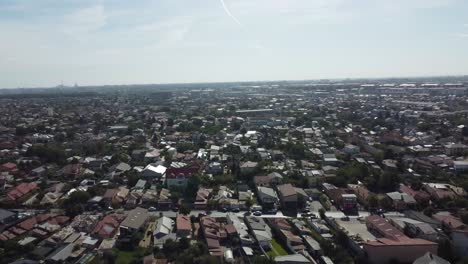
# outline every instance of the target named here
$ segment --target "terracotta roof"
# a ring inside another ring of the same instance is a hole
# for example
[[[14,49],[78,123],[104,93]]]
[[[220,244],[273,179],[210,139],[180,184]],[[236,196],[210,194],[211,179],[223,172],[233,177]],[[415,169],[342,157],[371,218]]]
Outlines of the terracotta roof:
[[[191,230],[191,222],[189,217],[185,215],[182,215],[178,214],[176,220],[176,226],[177,230]]]
[[[296,191],[294,187],[290,184],[283,184],[278,186],[278,190],[283,197],[292,196],[292,195],[296,195]]]
[[[436,214],[431,217],[433,218],[440,221],[446,225],[452,228],[457,229],[462,227],[466,225],[458,218],[452,215]]]
[[[25,220],[17,225],[17,227],[19,227],[23,229],[28,231],[33,229],[37,222],[35,217],[28,218],[30,219]]]

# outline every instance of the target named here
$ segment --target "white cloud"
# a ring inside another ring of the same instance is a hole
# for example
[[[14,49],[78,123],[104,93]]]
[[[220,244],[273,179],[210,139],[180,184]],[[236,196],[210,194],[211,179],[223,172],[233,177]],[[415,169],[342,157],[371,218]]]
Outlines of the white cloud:
[[[87,36],[87,34],[95,32],[99,30],[104,27],[107,23],[107,17],[105,13],[103,5],[96,5],[94,6],[80,9],[70,14],[64,16],[63,21],[62,31],[70,35],[79,40],[81,40]]]

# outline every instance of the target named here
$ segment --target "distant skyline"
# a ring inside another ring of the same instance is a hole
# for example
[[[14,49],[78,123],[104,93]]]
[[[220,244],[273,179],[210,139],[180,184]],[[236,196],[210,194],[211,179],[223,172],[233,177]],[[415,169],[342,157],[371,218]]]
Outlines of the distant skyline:
[[[468,75],[468,1],[462,0],[168,0],[143,0],[135,1],[113,0],[1,0],[0,5],[0,88],[57,86],[62,83],[71,86],[77,83],[81,86],[93,85],[249,81],[428,76]]]

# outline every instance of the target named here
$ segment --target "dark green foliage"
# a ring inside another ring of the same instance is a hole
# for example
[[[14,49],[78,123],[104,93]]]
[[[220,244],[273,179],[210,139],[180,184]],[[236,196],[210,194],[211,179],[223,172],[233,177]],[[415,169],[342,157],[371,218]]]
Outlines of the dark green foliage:
[[[26,156],[36,156],[48,162],[55,162],[59,163],[64,161],[65,159],[65,154],[64,150],[57,147],[55,147],[44,145],[35,145],[28,149]]]

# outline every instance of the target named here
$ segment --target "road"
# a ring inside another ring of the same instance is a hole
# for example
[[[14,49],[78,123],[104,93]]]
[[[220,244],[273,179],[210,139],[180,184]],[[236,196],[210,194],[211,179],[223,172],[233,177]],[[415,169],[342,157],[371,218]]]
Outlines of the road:
[[[209,216],[217,218],[226,217],[227,213],[234,214],[235,214],[240,217],[243,217],[245,212],[242,211],[237,213],[229,212],[212,211],[209,215]],[[177,212],[169,211],[159,211],[155,212],[150,212],[150,215],[158,216],[161,214],[166,217],[175,218],[177,214]],[[284,216],[282,212],[279,211],[275,214],[263,214],[258,217],[265,218],[289,218],[291,217],[285,216]],[[206,213],[206,211],[196,210],[192,210],[189,215],[192,216],[197,216],[201,213]]]
[[[365,218],[371,214],[367,211],[359,211],[357,215],[346,215],[340,211],[326,211],[326,216],[330,218],[341,218],[347,216],[350,218],[356,218],[360,217]],[[240,217],[243,217],[245,212],[242,211],[238,213],[213,211],[208,215],[217,218],[227,217],[226,216],[228,213],[235,214]],[[175,218],[178,212],[168,211],[159,211],[157,212],[150,212],[151,215],[158,216],[161,214],[166,217]],[[280,210],[275,214],[263,214],[258,217],[265,218],[292,218],[289,216],[285,216]],[[403,214],[396,212],[389,212],[384,214],[387,217],[400,217],[404,216]],[[206,213],[206,211],[196,210],[192,210],[189,215],[197,217],[201,213]],[[319,215],[318,210],[311,210],[318,218]],[[302,218],[301,213],[298,213],[297,218]]]

